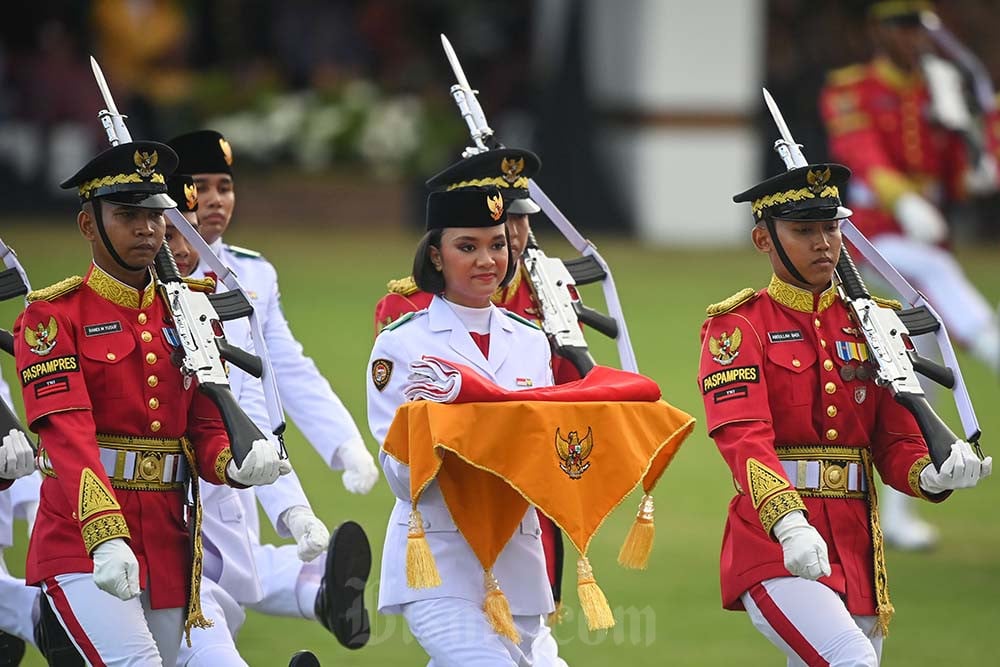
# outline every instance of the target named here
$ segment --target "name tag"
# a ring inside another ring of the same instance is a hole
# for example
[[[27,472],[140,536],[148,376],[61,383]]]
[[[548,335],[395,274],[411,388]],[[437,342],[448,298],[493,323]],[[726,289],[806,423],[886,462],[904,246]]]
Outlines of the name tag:
[[[85,325],[84,330],[85,336],[90,337],[99,336],[123,331],[121,321],[115,321],[111,322],[89,325]]]
[[[786,331],[782,331],[768,332],[768,338],[771,343],[777,343],[797,341],[803,340],[803,333],[799,330],[790,330]]]

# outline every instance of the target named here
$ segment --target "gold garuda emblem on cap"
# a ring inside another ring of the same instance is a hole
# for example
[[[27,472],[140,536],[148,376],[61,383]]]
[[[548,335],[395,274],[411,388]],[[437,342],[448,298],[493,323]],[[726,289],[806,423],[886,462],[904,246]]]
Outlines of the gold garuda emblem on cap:
[[[806,178],[809,190],[814,194],[819,194],[827,184],[831,177],[831,170],[828,166],[824,171],[814,170],[809,170],[806,175]]]
[[[198,198],[197,187],[193,184],[184,183],[183,189],[188,209],[193,209],[197,206]]]
[[[594,446],[592,428],[588,427],[586,435],[581,439],[576,430],[570,431],[564,439],[558,427],[555,436],[555,447],[557,453],[562,462],[558,466],[572,479],[579,479],[582,475],[592,464],[585,461],[590,455]]]
[[[503,179],[509,183],[514,183],[523,170],[525,165],[523,156],[520,158],[503,158],[501,164],[501,170]]]
[[[231,166],[233,162],[233,158],[231,146],[227,140],[223,138],[219,138],[219,144],[223,154],[224,159],[227,165]]]
[[[712,355],[713,360],[722,365],[731,365],[739,353],[739,348],[742,341],[742,332],[737,326],[730,335],[723,331],[718,338],[710,337],[709,342],[709,350]]]
[[[133,157],[134,163],[136,166],[136,171],[142,178],[150,178],[155,172],[155,167],[158,163],[158,154],[155,150],[150,153],[136,150]]]
[[[495,197],[487,196],[486,201],[491,217],[495,221],[499,221],[503,214],[503,202],[501,194],[497,193]]]

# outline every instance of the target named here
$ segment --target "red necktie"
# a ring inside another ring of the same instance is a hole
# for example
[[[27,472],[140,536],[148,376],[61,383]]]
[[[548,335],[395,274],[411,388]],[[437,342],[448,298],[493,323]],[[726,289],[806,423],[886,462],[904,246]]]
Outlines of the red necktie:
[[[489,353],[490,333],[482,334],[470,332],[470,335],[482,353],[484,357],[488,359]]]

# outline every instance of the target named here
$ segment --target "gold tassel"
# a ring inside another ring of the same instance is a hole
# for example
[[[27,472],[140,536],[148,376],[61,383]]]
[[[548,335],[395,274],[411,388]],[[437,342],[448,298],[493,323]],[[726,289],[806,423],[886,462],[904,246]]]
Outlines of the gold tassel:
[[[515,644],[519,644],[521,640],[514,623],[509,603],[499,586],[498,582],[491,570],[484,570],[484,584],[487,592],[484,602],[484,612],[493,630],[502,636],[507,638]]]
[[[214,627],[214,622],[204,616],[201,606],[200,593],[203,564],[203,546],[201,533],[202,519],[202,508],[200,500],[200,484],[196,459],[191,442],[186,437],[182,437],[181,444],[191,472],[191,487],[194,506],[193,553],[190,586],[187,614],[184,626],[185,637],[188,648],[192,646],[190,634],[194,627],[205,629]]]
[[[654,509],[653,497],[646,493],[642,499],[638,512],[618,555],[618,563],[625,568],[642,570],[646,569],[653,545],[655,534],[655,529],[653,517]]]
[[[563,621],[566,615],[565,610],[566,609],[561,600],[557,602],[556,601],[555,610],[546,617],[546,625],[550,627],[554,627]]]
[[[586,556],[581,556],[577,563],[578,577],[578,595],[583,613],[587,620],[588,629],[592,631],[610,628],[615,625],[614,618],[604,593],[596,583],[590,563]]]
[[[440,586],[442,582],[423,529],[423,520],[420,511],[414,507],[410,512],[406,556],[406,567],[407,583],[410,588],[416,589],[431,588]]]
[[[890,603],[884,606],[880,606],[877,610],[877,622],[876,626],[883,638],[888,637],[888,626],[895,612],[894,606]]]

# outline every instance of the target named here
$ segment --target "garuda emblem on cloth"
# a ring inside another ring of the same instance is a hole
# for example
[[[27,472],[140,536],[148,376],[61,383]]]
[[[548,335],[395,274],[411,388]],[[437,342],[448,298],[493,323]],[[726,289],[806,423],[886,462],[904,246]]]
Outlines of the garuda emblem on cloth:
[[[58,325],[54,317],[50,317],[47,326],[40,321],[35,328],[26,327],[24,332],[25,340],[31,348],[32,352],[40,356],[44,356],[51,352],[56,343],[56,337],[58,333]]]
[[[709,350],[712,355],[713,360],[722,365],[731,365],[740,352],[738,350],[742,341],[742,335],[741,331],[737,326],[730,336],[724,330],[717,340],[714,336],[709,338]]]
[[[591,463],[585,462],[591,453],[594,445],[592,429],[588,426],[588,432],[581,440],[577,431],[570,431],[564,440],[558,427],[555,436],[555,445],[557,453],[562,461],[558,466],[572,479],[579,479],[586,470],[590,467]]]

